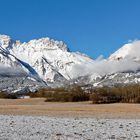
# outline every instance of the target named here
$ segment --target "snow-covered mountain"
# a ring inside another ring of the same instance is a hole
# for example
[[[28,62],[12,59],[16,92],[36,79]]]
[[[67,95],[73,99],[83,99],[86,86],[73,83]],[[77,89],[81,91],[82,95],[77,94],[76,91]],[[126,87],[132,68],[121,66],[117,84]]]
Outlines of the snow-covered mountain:
[[[0,63],[4,65],[4,66],[13,67],[19,69],[19,68],[25,71],[28,75],[36,80],[41,82],[45,82],[46,84],[53,83],[58,83],[67,81],[73,79],[77,78],[77,77],[85,75],[85,73],[79,72],[78,68],[76,71],[76,66],[80,66],[84,67],[85,64],[93,64],[94,60],[83,54],[76,52],[77,53],[70,52],[66,45],[61,41],[56,41],[52,39],[47,38],[43,38],[36,40],[32,40],[26,43],[27,42],[21,43],[20,41],[16,41],[12,40],[9,36],[4,35],[0,35]]]
[[[101,80],[99,81],[98,85],[102,85],[109,86],[116,85],[140,83],[140,41],[139,40],[123,45],[122,47],[112,54],[110,56],[108,59],[108,60],[111,64],[112,62],[119,63],[112,66],[115,67],[117,69],[115,73],[108,73],[107,75],[103,76]]]
[[[83,84],[90,84],[96,87],[99,86],[107,86],[122,85],[129,84],[140,83],[140,41],[135,41],[124,45],[118,50],[112,54],[111,54],[109,58],[105,59],[98,60],[94,60],[94,65],[87,66],[89,75],[83,76],[85,77],[80,77],[75,80],[77,83],[81,83],[86,82]]]
[[[56,41],[52,39],[48,38],[35,39],[28,42],[24,42],[16,41],[12,40],[9,36],[5,35],[0,35],[0,89],[15,91],[15,90],[29,88],[29,90],[34,90],[30,87],[59,86],[67,84],[75,83],[84,85],[85,84],[90,84],[94,86],[110,85],[119,84],[136,83],[140,82],[140,71],[139,73],[140,67],[140,41],[136,41],[127,44],[114,53],[107,59],[100,59],[94,60],[87,56],[78,52],[70,52],[68,48],[64,42],[60,41]],[[16,84],[20,86],[15,87]],[[4,69],[3,71],[3,67],[7,67]],[[9,84],[12,82],[13,84]],[[9,83],[8,85],[5,83]]]
[[[140,60],[140,41],[136,41],[126,44],[123,46],[109,57],[110,60],[115,60],[125,59],[129,60],[127,59],[132,59],[138,61]]]

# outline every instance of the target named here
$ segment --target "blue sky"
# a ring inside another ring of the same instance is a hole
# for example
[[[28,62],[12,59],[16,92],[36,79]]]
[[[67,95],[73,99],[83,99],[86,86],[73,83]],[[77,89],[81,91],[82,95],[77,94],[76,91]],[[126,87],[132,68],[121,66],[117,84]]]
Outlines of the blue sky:
[[[6,34],[11,36],[12,38],[21,40],[22,41],[28,41],[31,39],[43,37],[50,37],[58,40],[62,40],[67,44],[71,51],[79,51],[88,55],[93,58],[97,58],[99,55],[103,55],[107,57],[113,52],[122,46],[123,44],[128,42],[128,40],[134,40],[140,38],[140,0],[0,0],[0,34]]]

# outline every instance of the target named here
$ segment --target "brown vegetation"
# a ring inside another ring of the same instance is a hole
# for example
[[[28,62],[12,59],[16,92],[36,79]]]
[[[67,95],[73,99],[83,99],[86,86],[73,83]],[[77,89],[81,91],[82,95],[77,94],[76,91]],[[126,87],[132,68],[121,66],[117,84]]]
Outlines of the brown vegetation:
[[[115,87],[105,87],[93,89],[86,90],[78,86],[76,86],[68,88],[64,88],[46,89],[42,89],[35,93],[31,93],[30,96],[33,97],[45,97],[47,102],[48,101],[53,102],[53,101],[68,102],[87,101],[91,101],[95,104],[108,103],[140,103],[140,85],[127,85],[129,86]]]
[[[13,99],[17,99],[17,95],[13,93],[14,94],[9,94],[5,92],[0,92],[0,98]]]
[[[125,103],[140,103],[140,85],[128,85],[130,86],[118,87],[113,87],[111,88],[107,87],[99,88],[93,91],[95,92],[92,94],[90,99],[92,100],[94,104],[99,103],[97,104],[102,103],[120,103],[118,102]]]
[[[68,89],[64,88],[47,89],[42,89],[40,90],[36,93],[32,93],[31,92],[30,97],[45,97],[47,102],[51,101],[51,102],[55,101],[66,102],[73,102],[84,101],[88,101],[89,99],[89,94],[88,94],[82,90],[82,88],[78,86],[71,88]]]
[[[67,88],[54,88],[56,89],[51,88],[41,89],[39,90],[35,93],[29,93],[25,95],[29,95],[32,98],[46,98],[45,102],[70,102],[87,101],[91,101],[95,104],[110,103],[140,103],[140,85],[127,85],[129,86],[117,87],[105,87],[93,89],[88,89],[88,90],[79,86],[75,86]],[[18,98],[22,95],[18,94],[14,93],[15,94],[8,94],[4,92],[1,92],[0,94],[0,98],[3,98],[14,99]]]

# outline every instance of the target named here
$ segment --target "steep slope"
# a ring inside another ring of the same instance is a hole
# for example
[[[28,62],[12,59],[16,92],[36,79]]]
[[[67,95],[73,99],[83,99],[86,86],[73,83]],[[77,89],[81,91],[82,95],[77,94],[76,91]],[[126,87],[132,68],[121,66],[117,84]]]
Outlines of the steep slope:
[[[135,41],[131,43],[125,44],[124,46],[114,53],[107,59],[100,59],[94,60],[83,54],[76,52],[70,52],[65,43],[48,38],[35,39],[28,42],[13,41],[9,36],[4,35],[0,35],[0,64],[8,67],[9,71],[3,71],[0,66],[0,90],[6,89],[9,91],[17,91],[21,89],[25,89],[34,90],[34,88],[50,86],[61,86],[74,83],[82,85],[105,86],[111,86],[120,84],[139,83],[140,81],[140,41]],[[9,72],[13,69],[15,69],[14,74]],[[16,71],[18,69],[20,73]]]
[[[19,66],[23,68],[25,70],[31,75],[37,77],[48,83],[54,83],[61,81],[61,82],[69,80],[85,75],[84,73],[80,73],[75,67],[81,65],[84,69],[84,65],[93,64],[93,60],[87,56],[79,53],[74,53],[70,52],[66,45],[61,41],[56,41],[52,39],[46,38],[44,38],[36,40],[32,40],[26,43],[26,42],[22,43],[19,41],[14,41],[8,36],[4,35],[0,35],[0,62],[8,66],[15,67]]]
[[[41,88],[46,87],[46,83],[45,85],[43,82],[36,80],[35,79],[30,76],[32,75],[30,75],[23,70],[22,67],[7,67],[3,65],[0,65],[0,91],[5,91],[9,93],[17,92],[20,93],[25,93],[31,91],[33,92],[37,90],[37,89],[43,87]]]

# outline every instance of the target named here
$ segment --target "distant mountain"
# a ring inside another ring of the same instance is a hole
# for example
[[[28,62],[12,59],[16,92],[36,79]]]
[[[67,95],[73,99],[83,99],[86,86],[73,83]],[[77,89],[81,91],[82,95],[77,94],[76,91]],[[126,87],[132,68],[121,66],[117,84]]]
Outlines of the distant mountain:
[[[24,89],[29,90],[34,90],[41,87],[53,86],[61,86],[68,85],[73,83],[82,85],[103,86],[103,85],[110,86],[117,84],[123,84],[136,83],[140,82],[140,73],[139,71],[140,67],[140,41],[136,41],[125,45],[117,51],[111,55],[108,59],[100,59],[94,60],[84,54],[77,52],[71,52],[64,42],[60,41],[56,41],[52,39],[48,38],[35,39],[28,42],[24,42],[16,41],[12,40],[9,36],[5,35],[0,35],[0,90],[5,90],[10,92],[23,91]]]
[[[21,69],[27,73],[29,77],[31,77],[35,80],[39,82],[46,83],[46,85],[59,84],[64,83],[69,80],[74,79],[80,76],[84,76],[84,73],[79,73],[79,72],[75,67],[80,65],[84,67],[85,64],[92,64],[94,61],[92,59],[85,55],[77,52],[77,53],[70,52],[66,45],[61,41],[56,41],[52,39],[47,38],[43,38],[36,40],[32,40],[26,43],[21,43],[20,41],[16,41],[12,40],[9,36],[4,35],[0,35],[0,61],[1,65],[2,65],[14,68]]]
[[[123,46],[109,57],[110,60],[115,60],[126,59],[129,60],[127,59],[132,59],[136,61],[140,61],[140,41],[134,41],[134,42],[126,44]]]
[[[101,79],[98,85],[104,85],[108,86],[119,85],[131,84],[140,83],[140,41],[135,41],[130,43],[129,43],[122,46],[122,47],[112,54],[110,56],[108,59],[108,61],[113,62],[111,61],[115,62],[114,61],[118,63],[120,68],[120,72],[119,70],[114,73],[111,73],[102,77],[102,81]],[[119,68],[115,66],[117,65],[112,65],[117,68]]]

